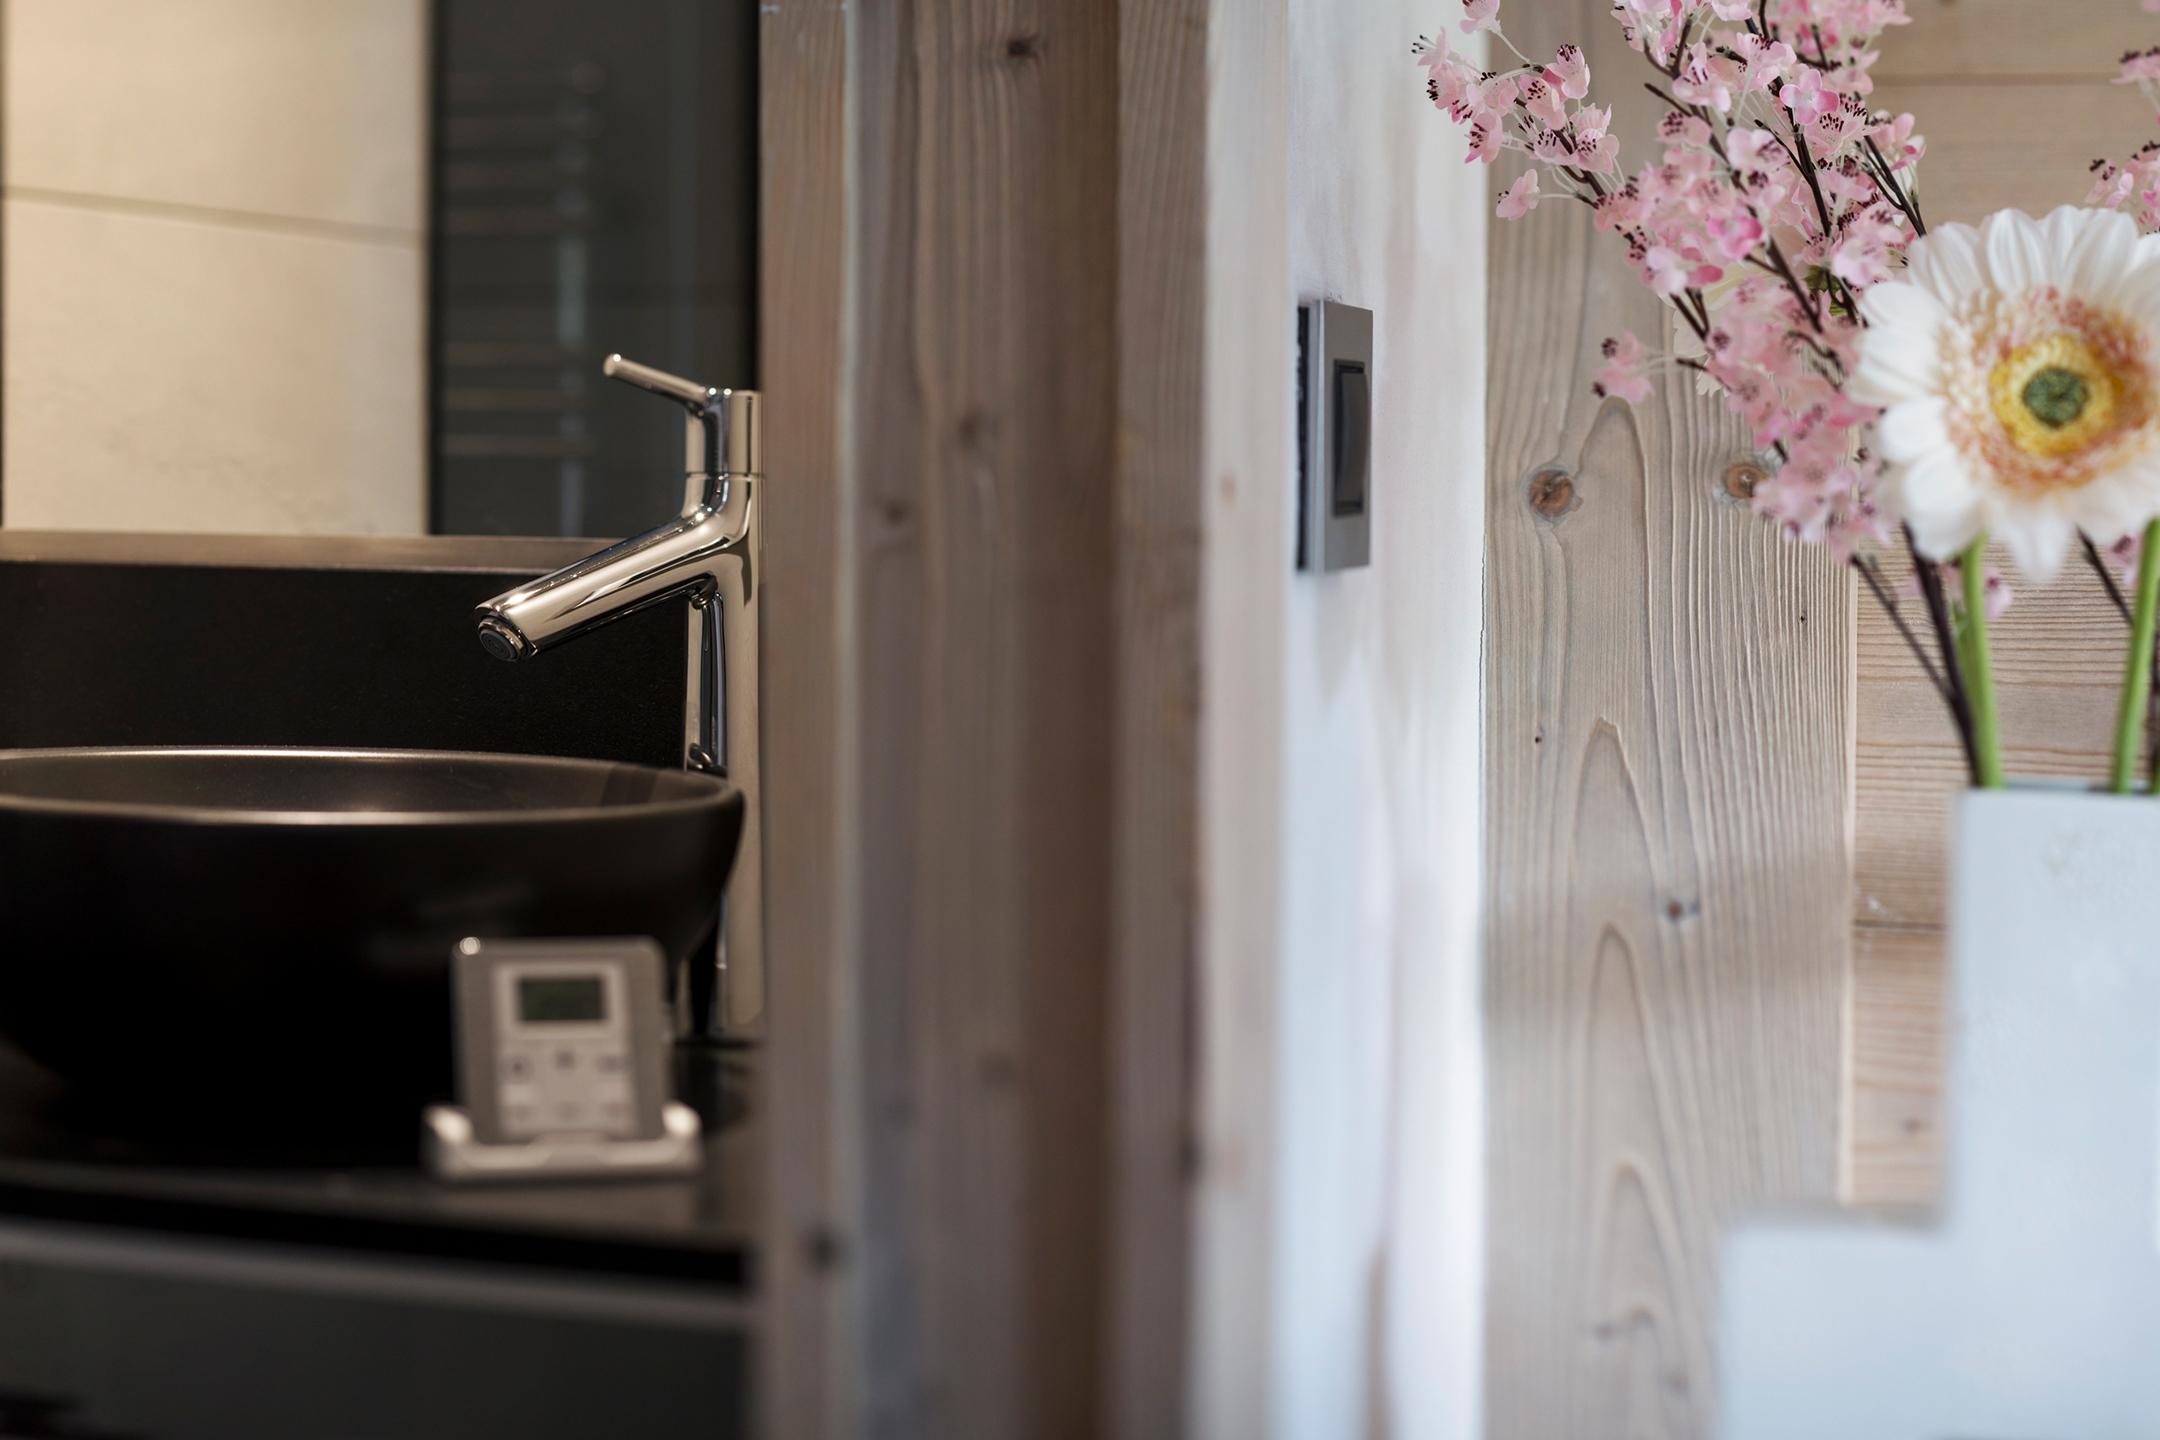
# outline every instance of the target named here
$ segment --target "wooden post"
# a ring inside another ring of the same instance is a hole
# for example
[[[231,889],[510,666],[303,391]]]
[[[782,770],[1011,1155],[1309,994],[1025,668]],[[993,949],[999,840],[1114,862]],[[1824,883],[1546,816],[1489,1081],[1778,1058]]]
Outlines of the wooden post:
[[[759,1274],[765,1301],[760,1335],[758,1408],[764,1433],[828,1440],[855,1433],[857,1420],[856,1290],[850,1252],[860,1206],[852,917],[856,879],[841,845],[850,820],[851,729],[842,704],[853,654],[841,610],[852,591],[842,549],[845,276],[848,250],[846,91],[847,12],[826,0],[767,0],[760,8],[761,191],[759,384],[765,396],[767,480],[762,701],[767,804],[761,817],[766,840],[767,1016],[759,1114],[767,1191]]]
[[[764,1406],[771,1434],[951,1437],[1170,1435],[1182,1428],[1196,881],[1205,0],[906,1],[845,9],[823,0],[779,0],[765,11],[765,363],[773,500],[768,677],[771,1029],[767,1092],[772,1183]]]

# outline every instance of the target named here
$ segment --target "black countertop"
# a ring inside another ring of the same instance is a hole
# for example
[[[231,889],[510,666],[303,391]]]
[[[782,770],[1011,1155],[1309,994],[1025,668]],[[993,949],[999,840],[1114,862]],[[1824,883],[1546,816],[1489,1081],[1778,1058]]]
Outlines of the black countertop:
[[[413,1154],[307,1156],[300,1150],[272,1161],[113,1136],[75,1110],[52,1077],[17,1052],[0,1044],[0,1215],[402,1256],[488,1262],[562,1272],[661,1279],[731,1292],[751,1286],[756,1194],[750,1107],[756,1064],[745,1052],[681,1052],[678,1066],[680,1091],[706,1118],[705,1162],[694,1177],[652,1181],[451,1187],[428,1178]]]

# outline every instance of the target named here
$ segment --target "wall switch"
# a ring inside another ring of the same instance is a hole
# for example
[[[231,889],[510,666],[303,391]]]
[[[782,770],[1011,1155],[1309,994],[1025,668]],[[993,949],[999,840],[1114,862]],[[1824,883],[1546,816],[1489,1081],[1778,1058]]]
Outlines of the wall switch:
[[[1298,566],[1303,571],[1328,572],[1364,567],[1369,563],[1371,510],[1374,497],[1371,469],[1374,316],[1371,311],[1327,301],[1315,301],[1300,308],[1299,432],[1300,436]]]

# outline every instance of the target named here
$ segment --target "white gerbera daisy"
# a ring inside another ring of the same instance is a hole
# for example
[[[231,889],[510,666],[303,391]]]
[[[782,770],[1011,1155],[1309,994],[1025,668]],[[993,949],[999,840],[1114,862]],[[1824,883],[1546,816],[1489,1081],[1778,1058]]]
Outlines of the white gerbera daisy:
[[[2040,222],[2013,210],[1994,214],[1980,227],[1942,225],[1914,245],[1902,280],[1871,287],[1860,300],[1869,327],[1850,394],[1886,408],[1876,440],[1892,471],[1886,498],[1930,558],[1951,560],[1983,533],[2002,540],[2022,571],[2043,583],[2053,578],[2079,530],[2104,544],[2139,529],[2160,513],[2160,242],[2140,240],[2135,222],[2121,213],[2064,207]]]

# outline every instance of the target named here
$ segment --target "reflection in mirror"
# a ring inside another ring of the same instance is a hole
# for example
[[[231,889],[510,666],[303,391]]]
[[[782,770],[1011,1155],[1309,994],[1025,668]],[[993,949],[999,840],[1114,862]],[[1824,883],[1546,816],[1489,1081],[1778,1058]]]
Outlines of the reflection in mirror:
[[[680,431],[599,378],[599,360],[616,349],[718,385],[754,385],[756,126],[755,0],[188,0],[13,0],[4,9],[4,284],[0,284],[0,517],[9,527],[307,534],[468,533],[610,535],[644,529],[681,502]]]

